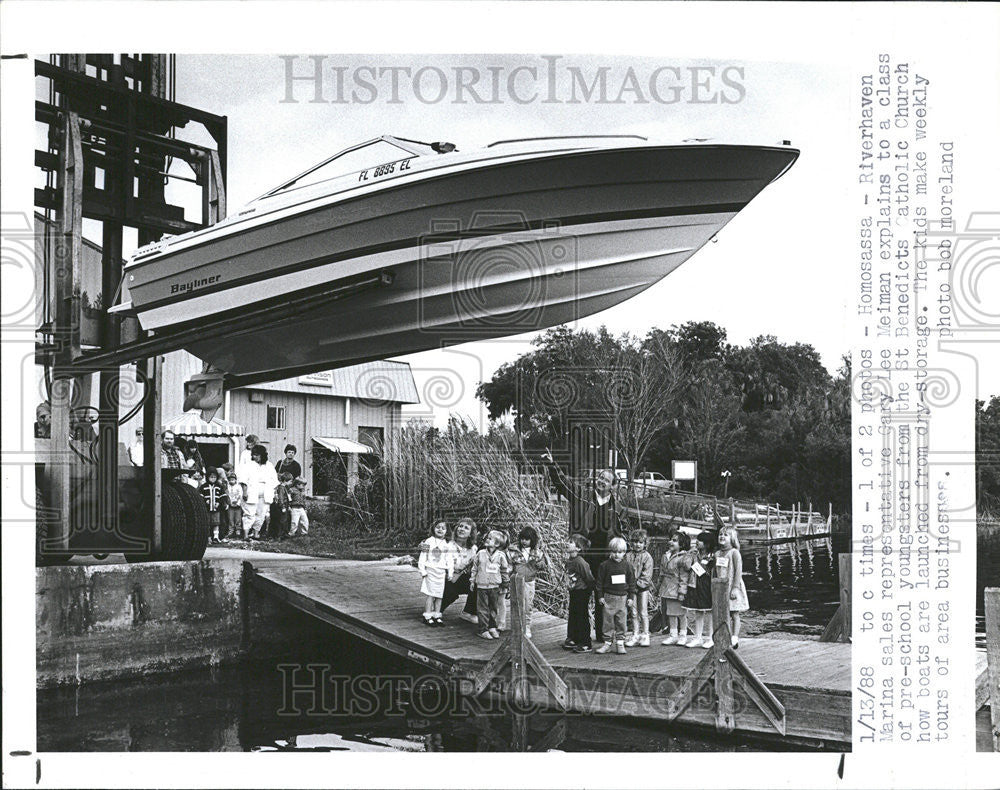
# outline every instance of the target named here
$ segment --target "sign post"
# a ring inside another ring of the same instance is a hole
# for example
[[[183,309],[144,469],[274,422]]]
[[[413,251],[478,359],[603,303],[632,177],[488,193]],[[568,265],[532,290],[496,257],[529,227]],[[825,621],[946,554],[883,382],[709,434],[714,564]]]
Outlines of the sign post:
[[[675,460],[671,462],[672,473],[672,477],[675,483],[680,480],[685,481],[693,481],[694,489],[694,493],[698,494],[698,481],[697,460]]]

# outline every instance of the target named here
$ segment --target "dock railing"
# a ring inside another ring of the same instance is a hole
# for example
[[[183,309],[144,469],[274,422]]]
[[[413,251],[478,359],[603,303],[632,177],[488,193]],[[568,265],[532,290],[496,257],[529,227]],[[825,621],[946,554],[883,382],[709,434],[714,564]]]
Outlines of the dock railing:
[[[832,503],[828,505],[827,514],[813,510],[811,501],[803,508],[800,502],[783,509],[780,504],[742,500],[731,498],[724,499],[714,496],[674,490],[656,497],[640,498],[627,491],[619,497],[625,507],[625,516],[641,526],[685,526],[691,528],[716,528],[722,525],[735,526],[745,535],[753,535],[771,541],[791,540],[829,535],[832,528]]]

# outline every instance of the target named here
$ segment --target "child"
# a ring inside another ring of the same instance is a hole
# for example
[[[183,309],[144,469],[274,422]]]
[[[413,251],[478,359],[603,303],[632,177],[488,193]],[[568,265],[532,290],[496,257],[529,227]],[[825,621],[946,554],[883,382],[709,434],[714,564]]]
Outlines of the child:
[[[476,587],[479,636],[485,639],[499,639],[498,618],[499,603],[501,596],[501,591],[505,591],[508,585],[510,570],[510,563],[508,557],[501,548],[504,542],[504,534],[494,529],[488,533],[485,542],[485,547],[478,552],[472,566],[472,582]]]
[[[703,531],[697,537],[697,553],[693,560],[688,580],[688,587],[685,600],[685,608],[689,617],[693,614],[695,619],[694,637],[685,645],[689,648],[703,647],[707,649],[713,646],[712,598],[711,581],[715,564],[714,553],[716,543],[714,533]],[[706,640],[701,639],[706,619],[708,623],[708,635]]]
[[[227,536],[247,538],[242,529],[243,506],[245,499],[245,492],[242,484],[238,483],[235,471],[229,470],[227,476],[227,492],[229,524]]]
[[[207,481],[198,489],[204,499],[209,513],[209,520],[212,530],[212,543],[220,543],[220,533],[221,515],[224,510],[228,512],[228,500],[223,486],[219,483],[217,469],[210,467],[208,471]]]
[[[197,490],[199,491],[205,482],[204,473],[199,469],[188,476],[185,481],[186,482]]]
[[[289,490],[292,479],[291,473],[284,472],[278,476],[278,483],[276,487],[273,501],[270,508],[270,523],[267,534],[272,539],[283,540],[288,533],[290,521],[290,495]]]
[[[574,534],[567,545],[567,557],[566,568],[569,592],[569,606],[567,628],[567,640],[560,645],[565,649],[572,650],[577,653],[589,653],[592,648],[590,629],[589,607],[591,592],[594,587],[594,578],[589,565],[579,554],[590,548],[590,541],[582,534]]]
[[[471,590],[470,585],[472,564],[477,552],[475,524],[471,519],[463,518],[455,526],[452,540],[449,544],[449,548],[453,555],[453,579],[446,581],[441,606],[442,612],[462,594],[466,594],[466,605],[459,617],[476,624],[475,609],[475,595]]]
[[[441,605],[446,580],[453,576],[454,553],[450,550],[448,539],[448,529],[446,521],[436,521],[431,529],[431,534],[420,546],[421,551],[418,561],[418,568],[422,577],[421,593],[425,595],[425,609],[423,613],[424,624],[432,626],[439,626],[443,624]]]
[[[603,655],[610,650],[614,640],[616,653],[625,655],[626,609],[627,598],[636,595],[636,579],[632,567],[625,559],[627,545],[625,540],[616,536],[609,543],[610,558],[604,561],[600,566],[595,581],[595,587],[599,602],[603,608],[603,631],[606,641],[594,651]]]
[[[539,538],[538,532],[532,526],[525,526],[518,535],[518,546],[512,547],[508,553],[512,567],[512,572],[519,575],[524,579],[525,593],[525,610],[523,614],[525,626],[525,636],[531,639],[531,617],[536,586],[535,582],[538,572],[542,567],[544,559],[542,553],[538,548]]]
[[[719,548],[715,560],[717,577],[727,579],[729,584],[729,599],[731,638],[731,643],[734,648],[738,648],[738,640],[741,623],[741,612],[748,610],[748,598],[742,575],[742,562],[736,530],[731,527],[722,527],[718,534]]]
[[[643,646],[650,646],[648,606],[649,589],[652,582],[653,558],[646,550],[649,534],[643,529],[634,529],[629,536],[630,551],[626,554],[626,560],[632,568],[636,579],[636,590],[635,597],[629,599],[629,610],[632,620],[632,634],[625,642],[626,647],[638,645]]]
[[[685,645],[687,640],[687,619],[683,604],[693,559],[690,549],[690,536],[677,530],[670,537],[668,547],[661,559],[658,592],[661,602],[661,612],[664,618],[664,626],[663,633],[670,633],[668,637],[662,641],[663,645]]]
[[[308,535],[309,524],[308,515],[305,508],[305,495],[306,479],[300,476],[295,478],[289,493],[290,497],[289,505],[290,509],[290,523],[289,538],[298,535],[304,536]]]
[[[509,588],[505,588],[501,594],[498,603],[498,613],[497,617],[498,627],[500,631],[506,631],[509,627],[508,619],[509,597]],[[497,530],[501,536],[500,550],[505,555],[510,565],[510,555],[509,550],[510,538],[507,532]]]

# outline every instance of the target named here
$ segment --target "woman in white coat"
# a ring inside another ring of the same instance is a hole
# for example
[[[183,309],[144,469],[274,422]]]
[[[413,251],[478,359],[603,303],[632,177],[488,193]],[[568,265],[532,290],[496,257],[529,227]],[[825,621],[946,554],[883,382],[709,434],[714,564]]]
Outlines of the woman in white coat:
[[[243,505],[242,525],[245,538],[259,539],[262,526],[270,505],[274,501],[275,489],[278,483],[276,471],[268,462],[267,450],[262,445],[255,445],[251,451],[250,461],[242,466],[238,473],[238,481],[243,484],[246,492],[246,499]]]

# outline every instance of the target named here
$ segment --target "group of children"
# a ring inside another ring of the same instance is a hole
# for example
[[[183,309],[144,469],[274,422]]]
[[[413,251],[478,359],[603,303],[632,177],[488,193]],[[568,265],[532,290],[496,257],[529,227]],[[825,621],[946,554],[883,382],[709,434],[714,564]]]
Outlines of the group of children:
[[[301,477],[294,478],[287,472],[280,473],[268,519],[260,534],[254,534],[246,521],[246,487],[238,481],[232,465],[228,463],[219,468],[208,467],[206,474],[207,479],[197,487],[208,508],[213,544],[227,538],[248,540],[253,539],[280,539],[308,534],[309,523],[305,505],[306,480]]]
[[[657,587],[653,590],[653,559],[647,550],[648,534],[643,528],[631,531],[628,541],[618,536],[608,542],[609,555],[594,572],[585,558],[591,542],[581,534],[572,535],[567,545],[566,571],[569,597],[567,636],[561,647],[580,653],[625,653],[628,646],[650,646],[649,617],[649,596],[655,593],[660,599],[660,611],[663,616],[662,645],[711,648],[713,644],[712,601],[712,578],[723,578],[728,582],[732,646],[737,648],[742,612],[749,608],[736,529],[724,526],[717,534],[706,531],[698,535],[694,549],[687,533],[674,532],[660,561]],[[524,579],[526,592],[525,635],[531,637],[530,620],[535,591],[535,580],[544,563],[537,531],[529,526],[519,532],[516,545],[509,547],[506,533],[494,529],[486,533],[481,549],[477,544],[475,523],[466,518],[457,523],[452,536],[446,521],[435,522],[428,538],[421,544],[418,565],[422,578],[421,592],[425,597],[423,620],[429,626],[442,625],[443,611],[463,593],[469,594],[462,618],[477,623],[479,637],[495,640],[506,627],[511,574],[518,574]],[[604,642],[594,649],[591,637],[590,602],[592,595],[602,609]]]
[[[432,526],[431,534],[421,545],[417,565],[422,577],[421,593],[426,597],[423,619],[428,626],[442,625],[443,611],[463,593],[468,595],[462,618],[477,623],[479,637],[496,640],[507,626],[511,574],[517,574],[524,580],[526,595],[526,614],[525,635],[531,637],[530,618],[535,592],[535,579],[545,559],[539,549],[539,534],[530,525],[520,531],[516,545],[510,546],[506,533],[492,529],[484,536],[482,549],[477,545],[476,526],[470,519],[461,519],[450,536],[446,521],[438,521]]]

